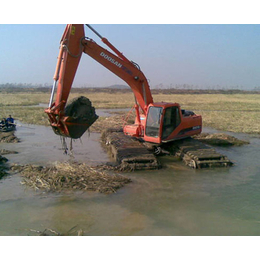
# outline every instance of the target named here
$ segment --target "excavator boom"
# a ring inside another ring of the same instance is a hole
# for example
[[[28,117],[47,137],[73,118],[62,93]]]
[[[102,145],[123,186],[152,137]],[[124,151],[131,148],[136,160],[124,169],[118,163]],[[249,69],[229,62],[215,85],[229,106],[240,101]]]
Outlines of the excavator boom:
[[[185,113],[177,103],[154,103],[148,82],[145,76],[138,65],[124,56],[119,50],[103,37],[89,25],[86,26],[94,32],[111,51],[105,49],[89,38],[85,37],[84,29],[84,25],[67,25],[61,40],[60,51],[57,63],[52,92],[49,107],[44,111],[48,114],[51,125],[56,134],[73,138],[79,138],[98,118],[89,100],[81,98],[76,104],[65,107],[82,53],[86,54],[95,60],[127,83],[134,93],[136,116],[135,124],[124,126],[124,134],[137,137],[149,142],[159,144],[183,138],[197,134],[201,132],[202,121],[200,116],[193,113]],[[55,89],[58,83],[56,99],[53,103]]]

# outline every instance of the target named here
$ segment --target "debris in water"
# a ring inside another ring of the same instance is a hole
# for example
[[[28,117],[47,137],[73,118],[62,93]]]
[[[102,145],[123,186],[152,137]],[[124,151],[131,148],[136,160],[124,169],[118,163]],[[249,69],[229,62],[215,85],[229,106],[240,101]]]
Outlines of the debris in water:
[[[57,162],[54,166],[47,167],[32,165],[13,165],[11,168],[12,171],[17,171],[21,173],[22,177],[25,177],[21,183],[29,186],[37,190],[42,189],[48,191],[55,191],[59,192],[63,190],[75,190],[96,191],[107,194],[114,193],[120,188],[132,180],[119,174],[113,174],[107,173],[101,170],[97,167],[91,167],[85,164],[81,163],[67,163],[69,162],[61,163]]]
[[[9,160],[8,159],[0,155],[0,179],[6,175],[7,175],[7,171],[6,173],[7,167],[5,163]]]
[[[236,146],[240,146],[245,144],[249,144],[249,142],[235,138],[236,137],[227,134],[221,133],[217,133],[211,134],[207,133],[203,133],[199,135],[194,138],[200,141],[211,145],[222,146],[232,146],[232,145]]]
[[[0,164],[4,163],[8,161],[8,159],[0,155]]]
[[[19,140],[15,135],[13,132],[0,132],[0,142],[7,143],[18,143],[19,141]]]
[[[16,151],[14,151],[3,149],[0,150],[0,155],[13,154],[18,154],[18,152]]]
[[[42,231],[33,229],[29,229],[30,233],[31,232],[37,233],[40,236],[82,236],[84,235],[84,231],[82,229],[76,230],[74,229],[78,226],[75,226],[71,228],[71,229],[64,233],[61,233],[53,229],[47,228]]]

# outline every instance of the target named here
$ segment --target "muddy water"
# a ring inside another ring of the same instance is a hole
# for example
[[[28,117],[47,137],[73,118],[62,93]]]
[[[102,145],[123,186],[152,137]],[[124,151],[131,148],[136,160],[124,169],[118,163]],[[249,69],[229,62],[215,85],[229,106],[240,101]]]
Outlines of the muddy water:
[[[160,170],[130,173],[125,173],[134,180],[115,194],[110,195],[88,192],[63,193],[59,194],[38,192],[26,188],[20,184],[21,178],[18,174],[6,177],[0,180],[0,235],[36,235],[30,229],[43,231],[46,227],[61,232],[66,232],[74,226],[83,230],[85,235],[226,235],[260,235],[260,172],[259,168],[260,156],[259,149],[260,139],[238,133],[236,137],[250,141],[250,144],[242,147],[218,148],[219,152],[226,154],[236,165],[228,169],[218,169],[194,170],[188,168],[174,158],[166,157],[161,158],[164,168]],[[16,144],[1,144],[1,149],[17,150],[19,154],[6,155],[10,162],[24,164],[28,163],[41,164],[46,164],[57,161],[64,161],[71,158],[63,154],[59,137],[55,135],[49,127],[25,125],[17,128],[17,135],[23,142]],[[92,164],[110,160],[99,144],[99,134],[85,134],[82,138],[82,144],[78,141],[73,144],[75,159]],[[212,130],[206,128],[207,132]]]

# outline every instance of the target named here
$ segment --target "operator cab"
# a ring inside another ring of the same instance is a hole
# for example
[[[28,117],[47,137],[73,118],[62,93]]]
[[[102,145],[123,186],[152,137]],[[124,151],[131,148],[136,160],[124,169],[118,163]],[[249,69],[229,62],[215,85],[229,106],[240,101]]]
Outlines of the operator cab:
[[[162,135],[162,140],[168,137],[175,129],[180,123],[180,119],[179,108],[178,106],[173,106],[163,109],[163,107],[157,107],[153,106],[155,107],[150,107],[148,114],[146,123],[145,132],[146,136],[154,137],[158,137],[160,136],[160,132],[162,132],[161,137]],[[160,131],[161,122],[163,123],[162,130],[163,131]],[[162,118],[163,115],[163,120]]]
[[[179,104],[175,103],[155,103],[149,105],[146,120],[144,132],[144,140],[149,142],[156,143],[170,142],[171,141],[184,138],[201,132],[201,117],[194,114],[193,112],[185,114],[182,112],[185,110],[181,110]]]

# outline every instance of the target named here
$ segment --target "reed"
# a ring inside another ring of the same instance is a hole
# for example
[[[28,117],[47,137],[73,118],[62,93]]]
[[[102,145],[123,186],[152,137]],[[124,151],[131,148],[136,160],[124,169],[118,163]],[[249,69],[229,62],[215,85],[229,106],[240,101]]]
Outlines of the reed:
[[[115,193],[118,189],[122,187],[132,181],[126,177],[119,174],[112,174],[108,173],[97,167],[92,167],[82,163],[70,163],[66,162],[62,163],[58,162],[53,165],[48,167],[37,166],[33,165],[12,165],[11,170],[15,172],[20,172],[24,180],[20,183],[30,187],[36,190],[41,190],[55,192],[60,192],[66,190],[73,190],[94,191],[107,194]]]

